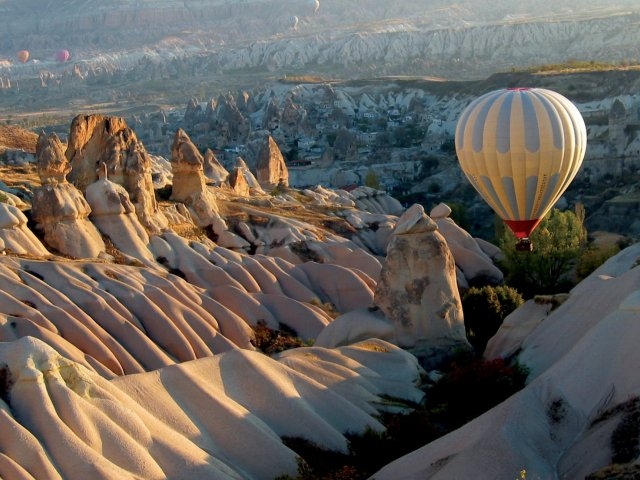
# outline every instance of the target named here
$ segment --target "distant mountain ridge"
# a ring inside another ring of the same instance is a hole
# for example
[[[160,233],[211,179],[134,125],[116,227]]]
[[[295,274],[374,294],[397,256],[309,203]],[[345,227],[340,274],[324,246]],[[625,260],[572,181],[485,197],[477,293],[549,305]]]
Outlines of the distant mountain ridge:
[[[125,59],[137,51],[148,50],[174,58],[204,55],[212,74],[242,69],[290,70],[332,72],[340,76],[365,76],[434,73],[453,78],[477,78],[508,68],[576,59],[619,62],[638,60],[640,7],[634,2],[617,2],[616,7],[604,2],[556,2],[541,9],[538,2],[520,2],[515,6],[508,2],[421,2],[410,0],[394,3],[393,8],[383,1],[351,2],[323,0],[320,9],[314,13],[307,2],[296,0],[276,2],[270,0],[237,2],[223,1],[119,1],[106,4],[92,0],[52,2],[12,1],[0,2],[0,55],[12,59],[16,51],[25,48],[32,51],[32,57],[46,62],[57,47],[72,50],[72,61],[90,63],[98,56],[109,54],[114,67],[130,68]],[[300,20],[295,28],[290,27],[289,18],[295,14]]]

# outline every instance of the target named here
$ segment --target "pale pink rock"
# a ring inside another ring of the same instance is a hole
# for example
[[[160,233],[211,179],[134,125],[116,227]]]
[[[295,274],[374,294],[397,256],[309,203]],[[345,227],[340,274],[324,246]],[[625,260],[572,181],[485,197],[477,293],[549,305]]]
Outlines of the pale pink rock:
[[[257,293],[252,296],[263,306],[272,313],[275,318],[279,319],[279,323],[286,325],[296,332],[297,336],[304,340],[310,340],[315,339],[320,332],[332,321],[331,317],[318,308],[314,308],[308,304],[280,295],[266,294]]]
[[[77,115],[72,122],[65,154],[72,168],[68,176],[70,182],[83,192],[91,184],[98,180],[104,163],[110,180],[125,188],[135,208],[135,212],[143,226],[151,233],[158,233],[167,228],[167,220],[159,209],[156,201],[151,172],[151,158],[133,130],[129,128],[123,118],[98,115]]]
[[[204,159],[184,130],[178,129],[174,137],[171,162],[173,177],[172,192],[171,196],[172,200],[183,203],[189,208],[191,215],[197,226],[203,227],[211,225],[216,221],[222,225],[222,230],[226,230],[226,225],[219,215],[216,199],[206,184],[206,178],[204,174]]]
[[[257,165],[257,179],[260,185],[264,189],[271,190],[278,186],[282,186],[287,187],[289,183],[289,174],[284,159],[280,150],[274,139],[269,134],[265,139],[258,154]]]
[[[386,257],[375,293],[375,303],[395,327],[396,341],[401,347],[409,348],[425,362],[434,367],[450,356],[455,349],[470,349],[465,333],[462,308],[456,280],[456,270],[453,257],[435,222],[425,214],[422,206],[415,204],[399,218],[395,232],[388,248]]]
[[[474,477],[483,479],[508,478],[525,468],[527,477],[532,473],[540,477],[583,478],[610,465],[612,452],[610,442],[612,433],[620,424],[620,417],[607,413],[626,408],[630,398],[635,398],[639,389],[638,378],[632,366],[640,365],[640,352],[637,347],[638,313],[640,309],[640,270],[636,267],[640,244],[635,244],[609,260],[573,289],[560,305],[551,310],[548,303],[525,303],[521,312],[516,310],[494,338],[494,354],[502,355],[521,349],[517,361],[531,369],[524,389],[461,428],[391,463],[372,476],[379,480],[401,480],[465,478]],[[482,471],[476,470],[479,462],[483,465]]]
[[[551,303],[546,303],[533,300],[529,300],[505,318],[498,331],[489,341],[483,355],[485,359],[491,360],[499,358],[509,359],[520,350],[525,339],[537,328],[540,323],[546,319],[552,307]]]
[[[368,278],[373,280],[373,284],[365,280],[370,287],[375,288],[375,282],[379,277],[382,266],[380,260],[369,253],[365,250],[347,242],[337,243],[315,241],[307,243],[310,249],[317,253],[323,259],[323,263],[330,263],[334,264],[357,271],[363,272]],[[363,280],[366,276],[362,276]]]
[[[359,276],[349,269],[337,265],[325,264],[321,264],[313,262],[307,262],[296,266],[303,271],[308,277],[313,290],[318,293],[322,302],[331,302],[339,312],[343,313],[360,308],[365,308],[373,306],[373,292]]]
[[[89,219],[91,208],[80,191],[71,184],[66,182],[54,185],[48,183],[35,189],[32,204],[32,216],[38,228],[44,232],[44,241],[53,249],[62,254],[75,258],[97,258],[106,251],[106,247],[98,229]]]
[[[148,266],[156,266],[155,259],[148,248],[149,238],[146,230],[140,222],[136,213],[135,207],[130,200],[127,191],[120,185],[108,180],[103,172],[100,179],[88,186],[85,193],[87,201],[91,207],[90,219],[104,235],[108,236],[117,248],[126,255]]]
[[[221,165],[216,156],[210,149],[207,149],[203,157],[204,165],[204,173],[208,181],[212,182],[216,186],[222,185],[227,179],[230,173]]]
[[[461,228],[450,218],[438,218],[435,221],[441,234],[444,236],[457,264],[460,268],[469,282],[473,282],[474,279],[482,278],[485,283],[500,284],[504,282],[504,276],[500,269],[497,268],[490,257],[481,249],[476,240],[467,232]]]
[[[429,216],[433,219],[448,218],[452,211],[450,207],[444,203],[440,203],[431,210]]]
[[[251,188],[241,168],[235,167],[230,173],[228,179],[231,188],[233,193],[238,196],[242,197],[246,197],[250,196],[251,192]]]
[[[324,328],[317,336],[314,345],[319,347],[332,348],[353,344],[368,339],[375,338],[395,343],[395,331],[393,325],[388,321],[384,317],[379,310],[365,309],[356,309],[339,316]]]
[[[14,206],[0,202],[0,239],[3,243],[3,252],[9,251],[17,254],[26,255],[32,255],[36,257],[47,257],[51,255],[46,248],[27,226],[27,219],[20,209]]]
[[[51,247],[62,254],[76,258],[95,258],[106,251],[106,247],[98,230],[88,219],[91,209],[81,192],[65,179],[71,168],[64,154],[64,147],[55,132],[48,136],[43,133],[38,138],[36,149],[37,164],[41,185],[34,190],[32,202],[32,217],[36,223],[36,227],[44,232],[44,240]]]
[[[244,160],[240,157],[237,157],[235,161],[234,169],[238,171],[238,174],[240,174],[244,177],[244,181],[249,187],[250,194],[264,194],[265,192],[262,188],[255,175],[251,171]]]

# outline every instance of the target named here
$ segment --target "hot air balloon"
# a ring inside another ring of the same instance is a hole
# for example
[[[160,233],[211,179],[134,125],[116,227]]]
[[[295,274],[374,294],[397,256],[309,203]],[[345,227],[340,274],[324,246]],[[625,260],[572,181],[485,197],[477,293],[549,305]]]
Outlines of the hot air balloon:
[[[289,23],[292,29],[296,30],[299,20],[299,19],[296,15],[293,15],[289,16]]]
[[[26,50],[19,50],[16,55],[18,60],[22,63],[26,63],[28,61],[29,57],[29,52]]]
[[[308,2],[309,6],[312,8],[314,15],[319,10],[320,4],[319,0],[308,0]]]
[[[60,62],[65,62],[70,58],[70,54],[68,50],[64,49],[61,49],[57,51],[55,55],[55,59]]]
[[[532,250],[529,237],[538,224],[558,200],[578,172],[585,154],[587,133],[584,121],[575,105],[558,93],[543,88],[515,88],[492,91],[474,100],[462,113],[457,123],[455,135],[455,146],[461,168],[475,189],[512,231],[519,240],[516,246],[519,250]]]

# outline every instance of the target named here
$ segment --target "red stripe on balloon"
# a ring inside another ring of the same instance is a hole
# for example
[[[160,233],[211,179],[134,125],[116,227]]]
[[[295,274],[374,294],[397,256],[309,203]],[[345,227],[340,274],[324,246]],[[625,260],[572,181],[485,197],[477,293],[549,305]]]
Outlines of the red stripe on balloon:
[[[511,229],[514,234],[518,239],[527,238],[531,235],[532,232],[537,226],[540,223],[541,219],[535,219],[531,220],[504,220],[505,224]]]

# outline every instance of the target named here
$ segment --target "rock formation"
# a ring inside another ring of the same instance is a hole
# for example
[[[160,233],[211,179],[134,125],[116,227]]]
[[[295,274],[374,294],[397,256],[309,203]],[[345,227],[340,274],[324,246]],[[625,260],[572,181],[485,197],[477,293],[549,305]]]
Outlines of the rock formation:
[[[184,130],[178,129],[175,135],[172,147],[172,155],[171,162],[173,177],[172,200],[185,203],[190,209],[198,226],[207,226],[212,224],[219,216],[215,197],[207,187],[204,172],[204,161],[203,157]]]
[[[179,202],[188,202],[191,196],[195,193],[200,193],[206,190],[206,183],[204,175],[204,161],[203,157],[184,130],[178,129],[175,134],[172,149],[171,163],[173,176],[172,199]]]
[[[269,101],[268,105],[266,106],[262,121],[262,127],[264,130],[273,131],[280,127],[281,114],[278,100],[273,96]]]
[[[229,173],[219,162],[214,153],[209,148],[205,152],[203,159],[204,165],[204,174],[208,180],[217,186],[221,185],[227,180]]]
[[[234,167],[244,176],[244,179],[248,185],[251,193],[256,194],[263,194],[265,193],[257,179],[253,174],[245,162],[241,157],[237,157],[235,161]]]
[[[476,239],[460,227],[449,217],[451,210],[447,205],[441,203],[432,209],[430,215],[437,225],[439,230],[446,240],[449,248],[454,257],[459,274],[458,279],[459,286],[464,289],[475,283],[499,285],[504,282],[504,275],[495,265],[492,259],[483,249]]]
[[[107,249],[99,232],[88,219],[91,209],[81,192],[65,179],[71,168],[64,154],[64,146],[54,132],[48,136],[43,133],[38,138],[36,150],[37,168],[42,185],[34,190],[34,194],[32,202],[32,217],[36,223],[36,228],[43,230],[45,242],[51,247],[62,254],[77,258],[96,258]]]
[[[560,306],[529,301],[509,316],[492,339],[485,358],[491,360],[509,358],[518,351],[518,362],[529,369],[527,384],[524,389],[459,429],[395,461],[371,477],[382,480],[396,480],[470,478],[490,479],[518,477],[518,472],[525,469],[527,478],[608,479],[631,477],[637,473],[636,454],[625,455],[626,448],[636,442],[635,434],[625,435],[637,412],[637,400],[640,387],[635,367],[640,365],[640,352],[637,347],[640,273],[638,266],[640,244],[635,244],[611,258],[575,287]],[[630,461],[615,461],[623,455]],[[481,462],[483,471],[476,469]]]
[[[382,395],[393,395],[408,402],[419,402],[424,394],[413,385],[423,372],[410,355],[387,342],[371,340],[352,346],[329,350],[317,347],[286,352],[274,360],[258,352],[236,349],[211,357],[162,368],[153,372],[108,379],[38,338],[28,337],[0,344],[0,362],[3,381],[3,425],[1,446],[3,478],[19,479],[34,478],[58,480],[159,478],[192,480],[213,479],[242,480],[268,480],[285,475],[291,477],[297,475],[299,456],[282,442],[281,436],[301,438],[332,451],[348,453],[347,433],[381,432],[384,427],[375,417],[385,411]]]
[[[456,349],[471,348],[466,339],[462,308],[457,286],[454,259],[436,224],[425,214],[422,205],[414,204],[399,219],[388,247],[387,253],[376,289],[374,302],[394,325],[398,345],[408,349],[418,356],[423,364],[432,367],[440,363]]]
[[[238,196],[245,197],[249,197],[251,190],[243,171],[241,167],[235,167],[229,175],[228,180],[230,186],[234,194]]]
[[[144,226],[152,233],[157,233],[167,228],[167,221],[159,211],[155,197],[151,172],[151,160],[143,145],[122,118],[97,115],[79,115],[72,121],[66,154],[72,168],[68,179],[82,191],[97,180],[102,164],[106,165],[110,181],[124,186],[135,206],[135,212]]]
[[[47,257],[51,255],[46,248],[28,227],[27,224],[28,220],[22,211],[18,208],[12,205],[6,203],[0,202],[0,251],[24,255],[31,255],[37,257]]]
[[[120,185],[110,181],[107,177],[107,166],[104,165],[99,179],[86,187],[86,198],[91,208],[90,219],[103,234],[107,236],[129,261],[136,261],[149,266],[156,266],[155,259],[147,247],[149,240],[149,236],[137,217],[135,208],[129,198],[127,191]]]
[[[231,145],[244,143],[251,129],[251,123],[249,119],[245,117],[239,109],[232,95],[228,94],[226,95],[220,95],[215,103],[215,111],[208,109],[208,119],[215,136],[216,143],[224,145]]]
[[[269,135],[263,143],[258,155],[257,166],[257,180],[263,189],[270,190],[278,186],[288,186],[289,178],[288,170],[281,152],[273,138]]]

